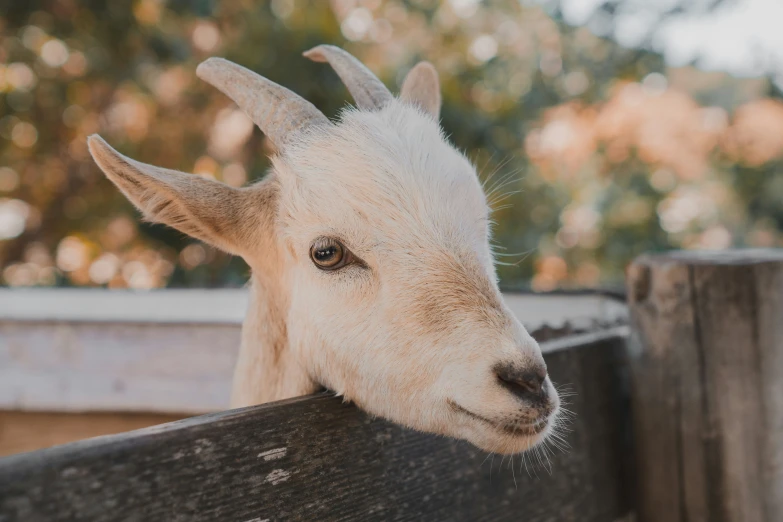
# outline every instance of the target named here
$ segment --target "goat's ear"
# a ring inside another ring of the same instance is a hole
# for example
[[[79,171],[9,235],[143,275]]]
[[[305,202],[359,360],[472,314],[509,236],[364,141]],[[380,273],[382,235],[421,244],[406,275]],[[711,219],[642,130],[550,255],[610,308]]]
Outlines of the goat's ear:
[[[264,206],[269,203],[264,196],[249,188],[239,189],[194,175],[144,164],[125,157],[113,149],[98,135],[88,137],[88,144],[91,155],[104,173],[141,212],[148,221],[167,225],[233,254],[245,255],[254,244],[261,224],[261,217],[267,210]]]
[[[437,71],[431,63],[425,61],[419,63],[413,67],[404,80],[401,91],[401,99],[417,104],[437,119],[439,115],[441,104],[441,97],[439,80]]]

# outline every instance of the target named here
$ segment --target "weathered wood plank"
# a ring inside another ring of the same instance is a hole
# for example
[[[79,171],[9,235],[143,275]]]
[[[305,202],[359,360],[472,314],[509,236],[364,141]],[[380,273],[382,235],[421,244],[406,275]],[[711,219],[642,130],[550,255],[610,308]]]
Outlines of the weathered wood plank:
[[[632,323],[630,343],[634,427],[639,477],[639,515],[641,521],[693,522],[698,521],[754,522],[783,520],[783,325],[783,251],[743,251],[727,253],[677,253],[639,258],[629,270],[629,295]]]
[[[527,474],[519,458],[511,459],[491,458],[466,443],[410,431],[366,415],[332,396],[321,395],[193,418],[157,427],[0,459],[0,519],[4,522],[51,520],[115,521],[120,520],[210,521],[291,520],[429,520],[614,521],[628,513],[627,434],[622,374],[623,341],[615,337],[575,349],[552,351],[546,356],[550,372],[557,383],[569,384],[577,394],[569,399],[576,416],[567,438],[572,450],[551,456],[551,475],[541,467]]]
[[[247,297],[245,290],[167,290],[143,292],[73,289],[0,289],[0,409],[32,411],[122,411],[199,414],[228,408],[234,363],[240,342],[240,328]],[[626,309],[624,303],[596,294],[562,295],[504,294],[507,305],[531,331],[545,326],[558,328],[568,323],[579,328],[591,328],[597,323],[609,325],[625,321]]]
[[[241,338],[240,326],[221,324],[89,323],[49,323],[0,321],[0,409],[38,411],[124,411],[198,414],[225,409],[229,403],[231,378]]]

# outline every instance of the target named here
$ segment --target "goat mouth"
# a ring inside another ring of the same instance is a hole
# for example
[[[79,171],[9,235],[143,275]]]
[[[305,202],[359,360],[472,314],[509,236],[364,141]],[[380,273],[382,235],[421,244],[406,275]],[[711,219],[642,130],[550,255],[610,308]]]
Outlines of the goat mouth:
[[[548,417],[545,417],[538,421],[528,424],[505,424],[496,422],[473,412],[461,406],[452,400],[448,400],[449,406],[455,411],[472,419],[480,422],[490,427],[494,430],[498,430],[511,435],[520,436],[525,436],[529,437],[538,435],[544,431],[548,426]]]

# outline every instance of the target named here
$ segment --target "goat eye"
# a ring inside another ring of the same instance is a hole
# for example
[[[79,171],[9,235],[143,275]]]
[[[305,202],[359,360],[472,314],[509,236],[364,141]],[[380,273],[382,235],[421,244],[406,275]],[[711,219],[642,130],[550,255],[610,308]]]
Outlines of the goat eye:
[[[317,267],[323,270],[334,270],[345,266],[350,257],[350,253],[339,241],[329,238],[320,238],[315,241],[310,250],[310,255],[313,262]]]

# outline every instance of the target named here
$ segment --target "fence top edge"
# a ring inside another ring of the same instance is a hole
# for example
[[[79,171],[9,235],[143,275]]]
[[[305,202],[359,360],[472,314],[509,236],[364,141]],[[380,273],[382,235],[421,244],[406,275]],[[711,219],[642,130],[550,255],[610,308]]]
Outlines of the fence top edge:
[[[93,289],[12,289],[2,288],[0,292],[0,321],[33,322],[168,324],[241,325],[248,305],[248,289],[173,289],[142,291]],[[617,300],[601,291],[538,293],[512,291],[503,293],[508,300],[538,300],[573,299],[576,304],[592,300]]]
[[[783,263],[783,249],[737,249],[735,250],[685,250],[646,254],[640,256],[634,260],[634,264],[651,265],[674,263],[692,265],[712,265],[719,266],[752,265],[770,263]]]
[[[618,325],[610,327],[600,328],[592,331],[580,332],[570,334],[539,342],[543,354],[546,354],[569,350],[575,350],[603,342],[615,340],[625,340],[630,334],[630,327],[627,325]]]

